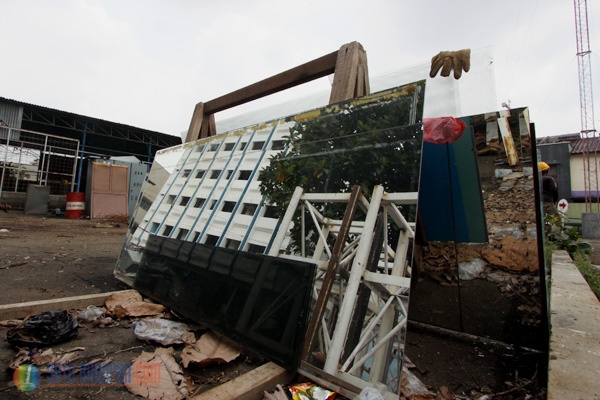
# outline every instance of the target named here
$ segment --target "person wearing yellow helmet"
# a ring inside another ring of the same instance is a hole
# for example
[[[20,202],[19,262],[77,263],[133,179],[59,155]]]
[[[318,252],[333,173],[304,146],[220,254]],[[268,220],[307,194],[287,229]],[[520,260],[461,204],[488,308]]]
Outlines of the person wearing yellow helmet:
[[[550,167],[546,162],[540,161],[538,164],[538,170],[540,170],[542,175],[541,185],[542,187],[542,200],[544,204],[544,210],[549,214],[556,214],[556,204],[558,200],[558,191],[557,186],[553,178],[549,175]]]
[[[538,169],[543,172],[549,170],[550,166],[545,162],[541,161],[539,162],[538,163]]]

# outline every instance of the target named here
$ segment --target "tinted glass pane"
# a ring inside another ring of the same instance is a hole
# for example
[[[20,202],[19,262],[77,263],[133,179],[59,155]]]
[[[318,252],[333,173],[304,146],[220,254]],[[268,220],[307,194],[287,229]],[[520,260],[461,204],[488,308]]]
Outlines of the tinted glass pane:
[[[278,258],[164,238],[152,235],[148,240],[133,287],[181,314],[257,351],[288,369],[294,369],[297,365],[304,338],[310,294],[313,284],[315,264]],[[194,260],[191,266],[186,260]]]

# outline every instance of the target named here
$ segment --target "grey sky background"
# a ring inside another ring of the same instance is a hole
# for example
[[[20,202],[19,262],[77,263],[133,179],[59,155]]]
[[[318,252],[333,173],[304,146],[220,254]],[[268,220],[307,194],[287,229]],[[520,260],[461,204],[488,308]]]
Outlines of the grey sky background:
[[[30,103],[176,135],[187,129],[195,103],[209,100],[339,49],[344,44],[357,40],[366,48],[370,75],[374,77],[417,64],[428,63],[432,56],[443,50],[492,48],[498,110],[509,99],[512,108],[528,106],[539,137],[577,132],[581,130],[574,11],[573,1],[561,0],[450,1],[366,0],[326,1],[248,0],[196,1],[121,0],[93,1],[89,0],[17,1],[0,0],[2,19],[0,33],[2,40],[0,68],[0,96]],[[600,6],[589,0],[588,10],[593,89],[595,93],[595,126],[600,130],[600,86],[600,67],[597,24],[600,20]],[[330,89],[330,79],[325,78],[251,105],[261,107]],[[221,119],[249,109],[239,108],[216,116]]]

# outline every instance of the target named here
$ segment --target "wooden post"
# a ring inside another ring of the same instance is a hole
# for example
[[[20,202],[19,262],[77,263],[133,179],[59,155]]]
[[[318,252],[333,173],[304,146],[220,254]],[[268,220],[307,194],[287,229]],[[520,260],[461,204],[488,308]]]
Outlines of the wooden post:
[[[216,130],[214,116],[216,112],[222,111],[266,96],[334,73],[334,80],[330,100],[331,104],[370,94],[366,53],[361,44],[357,42],[352,42],[341,47],[339,51],[331,53],[271,77],[209,101],[205,103],[200,102],[195,107],[185,141],[189,142],[216,135]]]
[[[360,185],[354,185],[351,196],[348,202],[339,232],[332,252],[318,297],[307,329],[302,356],[302,360],[310,360],[310,353],[313,349],[325,311],[328,298],[330,294],[338,268],[339,257],[343,249],[350,231],[352,221],[354,216],[360,193]]]
[[[369,94],[370,89],[369,85],[366,56],[366,52],[360,43],[356,42],[352,42],[341,47],[338,53],[332,90],[330,98],[330,104],[336,103]]]
[[[195,106],[189,128],[186,137],[185,142],[187,143],[196,140],[200,138],[200,134],[204,117],[204,103],[200,102]]]

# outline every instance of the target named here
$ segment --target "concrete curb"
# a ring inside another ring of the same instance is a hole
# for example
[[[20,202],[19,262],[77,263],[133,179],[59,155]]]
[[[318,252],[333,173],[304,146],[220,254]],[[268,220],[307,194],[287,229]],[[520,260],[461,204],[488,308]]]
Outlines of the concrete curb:
[[[600,400],[600,303],[575,265],[566,251],[558,251],[553,253],[552,262],[552,280],[550,294],[551,323],[548,386],[547,398],[555,400]]]

